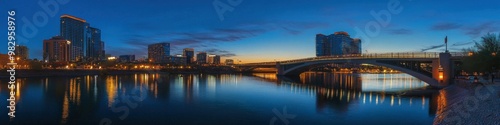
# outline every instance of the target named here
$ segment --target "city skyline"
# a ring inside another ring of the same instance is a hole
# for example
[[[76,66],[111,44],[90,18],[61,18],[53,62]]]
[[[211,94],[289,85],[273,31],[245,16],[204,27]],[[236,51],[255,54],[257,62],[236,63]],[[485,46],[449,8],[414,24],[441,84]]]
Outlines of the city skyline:
[[[29,42],[18,39],[18,44],[28,46],[30,58],[42,59],[42,44],[44,39],[48,39],[59,34],[59,16],[66,14],[72,15],[90,21],[93,27],[97,27],[101,30],[102,40],[106,42],[106,53],[116,56],[121,55],[135,55],[139,58],[147,56],[147,45],[162,42],[168,42],[172,44],[171,55],[182,54],[184,48],[194,48],[195,53],[202,51],[212,54],[221,55],[222,60],[229,59],[239,60],[244,63],[302,58],[315,56],[315,34],[331,34],[338,31],[346,31],[354,38],[358,38],[356,27],[364,31],[366,25],[373,21],[378,22],[374,16],[388,9],[387,5],[390,1],[375,2],[366,0],[362,6],[354,2],[341,2],[325,1],[319,2],[297,1],[291,1],[284,5],[279,2],[259,1],[244,1],[233,7],[233,11],[227,11],[220,17],[213,5],[214,0],[200,2],[186,1],[167,1],[154,4],[142,3],[138,1],[122,1],[117,7],[109,8],[114,2],[100,1],[95,5],[96,1],[67,1],[67,3],[58,5],[58,10],[50,14],[41,6],[35,2],[31,3],[25,3],[18,1],[0,1],[1,5],[10,5],[9,7],[1,6],[0,10],[6,11],[10,8],[18,8],[17,15],[20,32],[27,25],[24,21],[32,22],[37,32],[29,35],[19,32],[18,36],[26,38]],[[399,5],[402,9],[400,13],[391,15],[387,25],[380,28],[380,32],[367,40],[360,38],[363,42],[362,49],[370,53],[385,52],[430,51],[443,51],[443,38],[448,35],[451,52],[472,46],[471,42],[480,38],[481,35],[490,32],[498,32],[500,17],[490,16],[500,12],[492,3],[467,1],[453,4],[445,1],[406,1],[401,0]],[[32,19],[38,12],[45,12],[46,18]],[[93,9],[83,9],[91,4]],[[47,20],[37,24],[35,20]],[[1,53],[7,53],[4,49]],[[460,8],[469,8],[465,10]]]

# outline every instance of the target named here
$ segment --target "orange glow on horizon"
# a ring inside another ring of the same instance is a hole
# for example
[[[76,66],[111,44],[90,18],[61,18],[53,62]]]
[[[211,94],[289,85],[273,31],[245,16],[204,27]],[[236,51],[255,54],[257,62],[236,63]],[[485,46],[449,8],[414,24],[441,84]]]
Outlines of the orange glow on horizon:
[[[229,59],[233,59],[235,64],[255,63],[264,62],[270,62],[281,61],[297,59],[308,58],[313,57],[315,56],[299,57],[274,57],[256,56],[238,56],[236,57],[227,57],[221,60]]]

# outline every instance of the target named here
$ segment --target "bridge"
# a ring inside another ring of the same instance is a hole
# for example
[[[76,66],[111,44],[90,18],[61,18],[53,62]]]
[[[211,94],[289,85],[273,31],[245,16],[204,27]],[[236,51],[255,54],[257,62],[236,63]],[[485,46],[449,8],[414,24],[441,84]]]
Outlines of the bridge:
[[[266,68],[275,67],[277,70],[277,75],[282,76],[298,77],[301,73],[308,71],[312,68],[328,64],[337,63],[369,64],[373,65],[382,66],[403,72],[413,76],[435,87],[443,87],[448,85],[454,76],[454,66],[455,62],[460,61],[467,54],[458,52],[450,53],[407,52],[405,53],[376,53],[366,54],[350,55],[334,56],[316,57],[282,61],[270,62],[250,63],[237,65],[235,66],[243,70],[251,70],[257,68]]]

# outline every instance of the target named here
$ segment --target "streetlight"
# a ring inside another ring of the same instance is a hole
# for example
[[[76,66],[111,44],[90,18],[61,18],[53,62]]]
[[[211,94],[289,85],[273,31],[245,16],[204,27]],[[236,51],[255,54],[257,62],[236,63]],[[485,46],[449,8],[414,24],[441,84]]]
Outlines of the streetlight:
[[[473,56],[473,52],[469,52],[468,54],[469,56]]]
[[[444,76],[443,71],[443,69],[440,65],[438,69],[439,75],[440,84],[441,83],[443,83]]]
[[[497,53],[496,52],[492,52],[492,56],[496,56]]]

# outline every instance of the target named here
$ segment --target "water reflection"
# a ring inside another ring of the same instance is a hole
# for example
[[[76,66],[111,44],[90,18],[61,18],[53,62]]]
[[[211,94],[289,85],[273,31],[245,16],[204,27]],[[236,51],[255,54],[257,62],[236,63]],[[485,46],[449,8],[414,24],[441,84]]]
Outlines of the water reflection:
[[[302,117],[296,119],[297,124],[306,124],[313,120],[316,124],[336,123],[341,122],[331,118],[350,116],[363,116],[363,113],[387,110],[394,112],[407,111],[417,112],[424,109],[428,116],[417,116],[426,123],[431,119],[436,111],[441,109],[446,101],[444,95],[404,97],[391,93],[428,86],[419,80],[403,74],[350,74],[306,73],[297,78],[281,78],[271,73],[255,73],[251,77],[240,74],[224,74],[220,75],[206,74],[143,74],[96,76],[32,78],[18,80],[16,91],[17,102],[23,98],[18,115],[18,120],[9,123],[16,124],[20,123],[27,124],[98,124],[101,119],[110,118],[114,124],[165,124],[169,123],[184,124],[202,124],[198,121],[208,124],[242,123],[242,119],[249,119],[244,124],[266,124],[273,116],[271,109],[287,105],[295,113]],[[117,112],[113,110],[125,106],[131,113],[123,119],[119,118],[124,112]],[[131,100],[132,106],[123,100],[137,94],[147,99],[140,100]],[[1,82],[0,97],[6,97],[7,91],[5,82]],[[356,119],[345,118],[346,123],[357,124]],[[152,119],[158,121],[154,123],[144,122]],[[394,123],[406,123],[404,119]],[[45,112],[49,113],[45,115],[34,115]],[[7,121],[1,118],[2,124]]]
[[[444,100],[440,95],[426,95],[407,97],[402,97],[397,93],[415,89],[428,87],[428,84],[409,75],[405,74],[363,74],[341,73],[306,72],[306,73],[301,74],[299,78],[279,77],[273,74],[259,73],[252,74],[252,76],[258,77],[268,81],[272,81],[283,87],[290,88],[291,92],[297,94],[304,93],[316,97],[316,103],[317,111],[323,111],[330,109],[340,112],[347,112],[349,106],[358,103],[366,104],[385,105],[387,104],[391,106],[400,106],[404,105],[409,106],[414,106],[417,101],[422,109],[430,106],[429,111],[429,115],[433,116],[437,112],[435,110],[443,107],[435,107],[436,100]],[[432,102],[428,103],[430,99]]]

